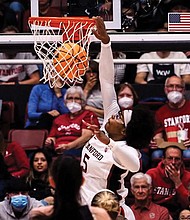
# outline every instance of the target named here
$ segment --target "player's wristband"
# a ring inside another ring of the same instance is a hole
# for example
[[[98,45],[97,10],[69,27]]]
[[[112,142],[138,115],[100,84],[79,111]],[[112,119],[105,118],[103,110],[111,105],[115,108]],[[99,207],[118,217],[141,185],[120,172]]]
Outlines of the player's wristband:
[[[109,43],[105,44],[104,45],[101,41],[101,46],[106,47],[110,47],[111,45],[111,40]]]

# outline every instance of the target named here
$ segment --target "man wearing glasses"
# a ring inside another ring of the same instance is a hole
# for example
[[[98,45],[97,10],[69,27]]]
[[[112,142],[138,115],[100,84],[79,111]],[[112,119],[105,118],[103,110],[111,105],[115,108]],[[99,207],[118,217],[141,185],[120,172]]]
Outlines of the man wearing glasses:
[[[174,220],[178,219],[179,213],[180,211],[189,207],[189,190],[188,190],[190,183],[190,172],[185,169],[183,165],[182,151],[177,145],[168,143],[168,146],[164,150],[164,154],[161,162],[154,168],[149,169],[147,172],[152,178],[152,199],[155,203],[166,207],[169,211]]]
[[[164,91],[169,101],[159,109],[157,111],[155,115],[157,127],[153,141],[158,142],[159,139],[163,139],[164,141],[181,143],[184,147],[183,156],[185,158],[190,158],[190,149],[189,151],[190,143],[190,101],[185,99],[184,95],[185,89],[185,84],[181,77],[173,76],[166,79]],[[163,157],[163,150],[159,149],[154,149],[152,156],[152,160]],[[157,147],[155,144],[153,148]]]

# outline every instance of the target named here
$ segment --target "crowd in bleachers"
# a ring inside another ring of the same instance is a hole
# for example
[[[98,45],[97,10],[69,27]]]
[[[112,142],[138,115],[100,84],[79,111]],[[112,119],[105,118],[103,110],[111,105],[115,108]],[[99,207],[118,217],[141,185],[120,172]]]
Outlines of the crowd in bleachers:
[[[34,84],[28,99],[25,115],[25,124],[14,141],[12,128],[17,128],[13,123],[14,103],[11,107],[11,112],[6,115],[5,101],[2,105],[0,141],[0,216],[2,220],[21,219],[63,219],[67,218],[80,220],[93,219],[118,219],[138,220],[142,219],[177,220],[190,219],[189,211],[190,207],[190,126],[189,101],[185,96],[185,88],[190,82],[190,64],[172,64],[168,65],[150,64],[139,64],[131,68],[127,65],[121,64],[114,65],[113,74],[106,69],[103,75],[103,65],[97,63],[91,58],[83,79],[83,84],[78,84],[69,88],[56,86],[52,88],[47,84],[40,83],[41,74],[36,65],[0,65],[0,85]],[[116,30],[121,32],[136,31],[156,31],[167,27],[167,13],[171,11],[190,11],[190,6],[184,1],[162,1],[146,14],[147,1],[128,1],[122,0],[122,30]],[[5,1],[0,4],[1,33],[29,32],[27,20],[30,15],[30,3],[26,1]],[[140,100],[134,88],[132,83],[145,84],[162,84],[165,97],[156,97],[152,101]],[[67,13],[64,1],[39,0],[40,16],[63,16]],[[188,58],[188,52],[157,51],[138,55],[140,59],[151,58]],[[2,58],[16,59],[20,58],[32,59],[34,55],[27,53],[14,53],[9,51],[1,54]],[[110,19],[111,1],[100,1],[99,8],[105,19]],[[111,53],[115,59],[128,57],[127,52],[115,51]],[[106,48],[109,48],[109,37],[102,38],[95,32]],[[22,132],[22,129],[29,132],[36,131],[32,138]],[[99,163],[108,151],[109,155],[103,164]],[[35,141],[38,137],[42,143],[40,147]],[[80,204],[79,193],[83,204],[88,203],[88,207]],[[38,131],[46,131],[41,136],[37,136]],[[106,175],[106,186],[101,189]],[[11,126],[4,123],[10,118]],[[97,194],[91,191],[98,191],[99,187],[102,191]],[[101,53],[95,55],[102,60]],[[110,52],[104,58],[109,60]],[[104,30],[99,27],[99,31],[104,34]],[[103,120],[108,117],[108,124]],[[128,147],[127,153],[122,149]],[[115,182],[120,177],[119,184]],[[109,97],[113,100],[109,103]],[[105,127],[104,132],[100,130]],[[91,161],[92,156],[96,158]]]
[[[132,0],[121,0],[121,4],[122,14],[121,18],[122,22],[122,29],[117,31],[122,31],[126,32],[130,31],[155,31],[160,28],[167,27],[167,16],[168,12],[189,12],[190,8],[189,3],[184,0],[166,0],[158,1]],[[50,17],[71,16],[100,15],[106,20],[113,20],[112,5],[112,1],[110,0],[89,1],[83,2],[71,0],[39,0],[39,16]],[[0,30],[2,30],[5,26],[12,25],[16,26],[20,32],[30,32],[30,30],[27,22],[31,14],[30,6],[31,4],[29,0],[26,1],[22,0],[10,0],[6,1],[1,1],[0,14]]]

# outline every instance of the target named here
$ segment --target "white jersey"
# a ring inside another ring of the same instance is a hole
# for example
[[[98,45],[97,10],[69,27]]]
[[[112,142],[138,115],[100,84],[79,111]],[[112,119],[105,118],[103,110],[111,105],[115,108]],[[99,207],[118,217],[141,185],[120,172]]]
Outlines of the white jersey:
[[[103,189],[107,188],[115,192],[119,196],[122,207],[126,206],[124,211],[129,220],[135,219],[133,214],[131,210],[124,204],[126,195],[128,194],[128,189],[124,185],[124,179],[127,175],[129,170],[135,172],[139,170],[140,164],[137,150],[131,147],[127,146],[125,141],[120,141],[114,142],[114,146],[112,149],[108,146],[99,141],[94,135],[84,147],[83,147],[81,159],[81,166],[83,170],[84,183],[81,188],[81,195],[83,204],[87,204],[90,205],[93,197],[96,193]],[[120,110],[119,106],[117,102],[117,98],[114,87],[114,75],[113,60],[111,48],[110,44],[106,45],[102,44],[100,58],[100,65],[99,63],[100,71],[100,79],[104,110],[104,122],[102,128],[103,129],[109,118],[113,115],[117,114]]]
[[[83,202],[89,204],[90,204],[92,199],[96,193],[103,189],[107,188],[113,191],[119,195],[123,202],[128,193],[128,189],[125,188],[124,183],[124,178],[128,175],[128,171],[114,160],[112,152],[109,147],[101,142],[94,136],[84,147],[82,153],[82,159],[81,164],[83,172],[84,178],[84,183],[82,188]],[[127,144],[121,141],[122,142],[118,142],[121,146],[125,146]]]

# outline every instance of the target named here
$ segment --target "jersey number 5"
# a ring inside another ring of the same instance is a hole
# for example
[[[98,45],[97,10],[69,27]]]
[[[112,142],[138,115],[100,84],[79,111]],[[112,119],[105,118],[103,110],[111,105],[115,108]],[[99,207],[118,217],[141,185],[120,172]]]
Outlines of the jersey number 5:
[[[87,161],[89,160],[90,156],[86,154],[85,153],[83,160],[82,171],[86,173],[87,171]]]

